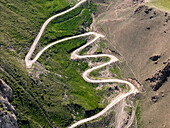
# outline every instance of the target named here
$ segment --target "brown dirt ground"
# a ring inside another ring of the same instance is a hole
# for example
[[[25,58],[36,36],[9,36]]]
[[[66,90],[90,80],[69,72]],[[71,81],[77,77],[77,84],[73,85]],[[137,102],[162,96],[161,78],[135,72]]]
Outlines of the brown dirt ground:
[[[121,1],[112,0],[112,4],[104,13],[99,15],[96,20],[96,23],[98,30],[105,33],[107,38],[110,41],[106,44],[111,50],[116,49],[127,62],[128,65],[132,70],[136,78],[140,82],[144,85],[144,92],[141,93],[143,97],[141,102],[142,106],[142,112],[141,119],[143,127],[148,128],[153,128],[170,127],[170,105],[169,98],[170,100],[169,88],[170,78],[157,92],[153,92],[149,86],[150,85],[144,81],[149,77],[150,77],[163,66],[163,62],[167,61],[170,57],[170,49],[169,51],[170,45],[170,20],[166,21],[167,17],[164,12],[155,9],[151,9],[148,13],[147,10],[151,8],[144,6],[135,13],[135,10],[140,6],[135,4],[129,0],[119,0]],[[157,103],[152,103],[151,98],[153,96],[160,93],[163,89],[165,96],[160,98]],[[153,64],[155,63],[149,59],[152,55],[162,55],[157,64]],[[130,70],[126,71],[124,67],[123,72],[128,75],[124,77],[129,77],[127,72],[130,72]],[[167,15],[170,16],[170,14]]]

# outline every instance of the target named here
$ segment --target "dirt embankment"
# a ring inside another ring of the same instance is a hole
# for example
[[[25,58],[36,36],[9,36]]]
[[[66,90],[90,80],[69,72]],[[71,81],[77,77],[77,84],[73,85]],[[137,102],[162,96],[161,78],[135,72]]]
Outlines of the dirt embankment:
[[[150,82],[150,85],[154,91],[157,91],[163,84],[163,83],[167,81],[167,79],[170,75],[170,58],[165,64],[165,66],[153,75],[151,75],[153,76],[145,80],[148,81]]]

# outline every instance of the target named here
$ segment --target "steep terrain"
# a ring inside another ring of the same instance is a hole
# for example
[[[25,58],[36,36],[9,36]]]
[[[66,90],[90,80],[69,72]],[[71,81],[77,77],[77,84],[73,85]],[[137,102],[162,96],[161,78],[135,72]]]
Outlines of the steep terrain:
[[[81,73],[89,67],[87,61],[83,61],[79,62],[75,61],[70,61],[71,52],[75,49],[86,43],[86,38],[81,38],[63,42],[63,43],[53,47],[43,54],[39,60],[35,63],[31,69],[27,70],[23,59],[40,27],[43,22],[52,15],[63,11],[69,8],[74,2],[69,3],[66,1],[30,1],[4,1],[2,0],[0,4],[2,8],[1,13],[2,16],[1,21],[1,30],[0,73],[0,77],[13,89],[13,100],[11,104],[16,108],[17,113],[15,118],[12,122],[17,128],[16,119],[19,127],[65,127],[76,121],[86,117],[90,117],[104,108],[110,100],[102,101],[107,97],[105,94],[115,90],[120,91],[116,87],[109,91],[107,85],[104,89],[96,90],[97,85],[85,82],[81,76]],[[62,38],[81,34],[89,30],[90,24],[92,23],[91,12],[94,12],[96,8],[90,1],[65,15],[54,20],[48,25],[34,54],[35,54],[41,49],[49,43]],[[126,88],[122,84],[122,88]],[[5,122],[9,122],[7,118]],[[4,123],[2,127],[6,127]],[[106,59],[101,61],[107,61]]]
[[[124,85],[100,84],[99,85],[86,83],[80,75],[88,68],[102,63],[109,58],[90,59],[79,61],[70,61],[70,56],[73,51],[87,42],[90,38],[82,38],[66,41],[50,48],[41,56],[31,69],[27,70],[25,66],[24,59],[40,28],[46,19],[75,5],[75,0],[44,0],[15,0],[0,0],[0,12],[1,16],[0,23],[0,72],[1,86],[1,113],[0,117],[2,126],[10,125],[10,127],[29,127],[33,128],[40,127],[66,127],[75,122],[81,119],[89,117],[100,111],[116,96],[122,92],[126,92],[130,89]],[[161,9],[159,10],[143,4],[143,0],[135,1],[137,0],[93,0],[93,2],[88,2],[76,9],[52,21],[47,27],[32,57],[41,49],[50,43],[63,38],[78,35],[86,32],[91,29],[102,33],[106,35],[107,39],[90,46],[79,54],[87,53],[91,54],[96,53],[96,54],[107,53],[114,55],[120,58],[120,62],[95,71],[89,75],[93,78],[111,78],[128,79],[137,85],[143,92],[137,97],[141,102],[136,101],[134,97],[129,97],[118,104],[101,118],[79,127],[126,127],[126,126],[150,128],[161,127],[170,127],[169,109],[170,103],[168,102],[169,96],[169,79],[167,74],[163,83],[159,84],[159,89],[154,92],[150,86],[150,80],[159,80],[154,82],[160,82],[162,78],[162,74],[169,72],[165,67],[170,64],[165,63],[170,57],[170,53],[168,49],[170,48],[170,14]],[[4,95],[4,84],[11,87]],[[8,102],[8,108],[4,102]],[[4,96],[8,98],[3,100]],[[11,96],[7,96],[8,92]],[[12,96],[12,89],[13,91],[13,99]]]
[[[169,117],[168,111],[170,110],[168,101],[169,93],[168,85],[169,83],[168,79],[169,73],[169,64],[166,63],[170,57],[170,35],[169,37],[170,31],[170,14],[162,9],[156,9],[146,5],[139,1],[122,0],[118,1],[113,0],[112,5],[108,6],[103,14],[98,15],[96,21],[97,29],[107,34],[108,40],[107,47],[112,51],[117,50],[122,57],[122,60],[126,60],[126,61],[134,76],[129,76],[128,70],[124,70],[125,77],[131,77],[138,80],[143,86],[143,92],[141,95],[139,106],[137,109],[136,115],[138,120],[138,127],[149,127],[147,128],[156,127],[170,127],[169,122],[170,122]],[[149,78],[149,80],[155,79],[156,85],[150,87],[150,83],[145,81],[145,80]],[[158,56],[156,59],[151,57]],[[153,87],[155,91],[151,91]]]
[[[12,128],[16,128],[18,127],[16,115],[16,111],[14,107],[15,106],[13,106],[9,103],[12,102],[13,98],[13,94],[12,90],[4,81],[0,79],[0,127],[3,128],[8,128],[8,127]]]
[[[18,123],[19,127],[65,127],[75,120],[80,120],[78,119],[90,115],[85,115],[84,111],[89,110],[96,110],[100,109],[104,106],[100,104],[100,95],[104,92],[95,90],[96,85],[89,84],[84,81],[80,73],[88,67],[87,61],[79,63],[75,61],[73,62],[70,61],[70,55],[73,50],[86,42],[83,38],[65,42],[62,44],[52,48],[47,52],[51,51],[50,54],[45,53],[31,70],[26,70],[24,59],[25,56],[36,35],[44,21],[52,15],[67,9],[76,3],[70,3],[65,0],[42,1],[38,0],[26,1],[16,0],[18,1],[6,0],[8,1],[0,0],[1,12],[1,23],[0,30],[1,28],[0,55],[0,78],[2,79],[12,88],[14,97],[12,105],[16,107]],[[92,21],[90,12],[95,9],[92,4],[89,3],[89,5],[85,4],[77,9],[62,17],[60,17],[55,20],[49,25],[44,34],[41,42],[38,48],[42,48],[49,43],[55,40],[69,36],[76,35],[84,32]]]

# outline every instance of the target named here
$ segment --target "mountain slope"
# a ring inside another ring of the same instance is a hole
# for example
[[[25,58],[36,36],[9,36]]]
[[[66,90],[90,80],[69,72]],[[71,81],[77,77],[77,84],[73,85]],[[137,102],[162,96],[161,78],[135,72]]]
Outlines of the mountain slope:
[[[166,65],[164,64],[170,57],[170,50],[169,52],[170,44],[170,36],[169,38],[170,30],[170,18],[169,20],[170,14],[167,12],[161,11],[145,5],[138,1],[126,1],[128,0],[115,1],[113,0],[111,5],[106,9],[104,13],[100,14],[97,19],[96,23],[98,30],[103,31],[107,35],[109,42],[106,44],[111,51],[118,51],[123,58],[121,59],[126,61],[127,63],[134,75],[135,76],[130,76],[126,69],[124,71],[125,77],[131,77],[137,79],[144,86],[143,91],[141,95],[141,101],[139,104],[140,113],[137,116],[138,122],[138,126],[151,128],[152,127],[160,127],[164,126],[169,127],[169,114],[165,112],[169,112],[169,107],[162,107],[165,106],[169,106],[168,100],[169,94],[169,90],[167,85],[169,84],[169,78],[157,91],[153,91],[151,87],[150,88],[150,83],[145,81],[146,79],[151,78],[157,72],[162,69]],[[155,103],[154,103],[152,99],[156,96],[160,99]],[[155,56],[159,56],[161,57],[155,60],[149,59]],[[161,92],[166,96],[161,98]],[[159,117],[155,116],[159,114]]]
[[[49,49],[48,52],[44,53],[32,69],[28,70],[25,67],[24,58],[28,50],[39,30],[45,20],[53,15],[69,8],[74,4],[64,0],[43,1],[37,0],[24,1],[20,0],[15,1],[9,0],[6,1],[2,0],[0,2],[1,9],[0,44],[0,78],[4,80],[13,90],[14,98],[12,104],[16,108],[19,127],[65,127],[74,121],[72,114],[76,115],[76,121],[89,115],[83,112],[86,110],[97,110],[103,107],[100,103],[100,96],[101,91],[97,92],[95,89],[96,85],[86,83],[81,76],[81,72],[89,67],[86,61],[79,63],[75,61],[73,62],[70,61],[70,55],[73,50],[86,42],[84,38],[68,41]],[[37,50],[54,41],[65,37],[84,33],[92,21],[90,11],[93,11],[93,5],[84,4],[84,5],[63,16],[58,18],[48,25],[38,46]],[[97,96],[96,93],[100,93]]]

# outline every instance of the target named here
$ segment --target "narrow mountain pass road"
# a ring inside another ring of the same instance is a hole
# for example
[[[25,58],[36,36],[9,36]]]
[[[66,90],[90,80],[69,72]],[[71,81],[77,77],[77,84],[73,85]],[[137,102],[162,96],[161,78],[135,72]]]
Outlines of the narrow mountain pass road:
[[[71,54],[71,58],[72,60],[90,58],[105,57],[109,57],[110,59],[109,61],[105,63],[89,69],[84,72],[82,76],[84,79],[86,81],[90,83],[122,83],[127,85],[130,87],[130,91],[126,93],[121,94],[114,98],[111,103],[104,108],[101,112],[97,113],[97,114],[85,119],[83,119],[75,123],[68,128],[73,128],[77,126],[95,119],[101,116],[102,116],[110,109],[120,101],[130,95],[138,93],[138,91],[136,87],[128,81],[116,79],[107,79],[97,80],[93,80],[89,78],[88,77],[91,72],[95,70],[111,64],[117,62],[118,60],[115,56],[107,54],[88,55],[79,55],[79,52],[86,47],[90,45],[100,38],[104,38],[104,35],[94,32],[89,32],[82,34],[66,38],[56,41],[48,45],[38,52],[34,59],[32,60],[31,61],[31,57],[41,36],[49,22],[57,17],[67,13],[78,7],[83,3],[87,1],[88,0],[83,0],[81,1],[73,7],[65,11],[55,15],[48,19],[43,25],[41,29],[33,43],[30,49],[25,58],[26,68],[31,68],[32,66],[43,53],[46,50],[52,46],[59,43],[69,40],[81,37],[90,36],[94,36],[94,39],[93,39],[84,45],[77,49]]]

